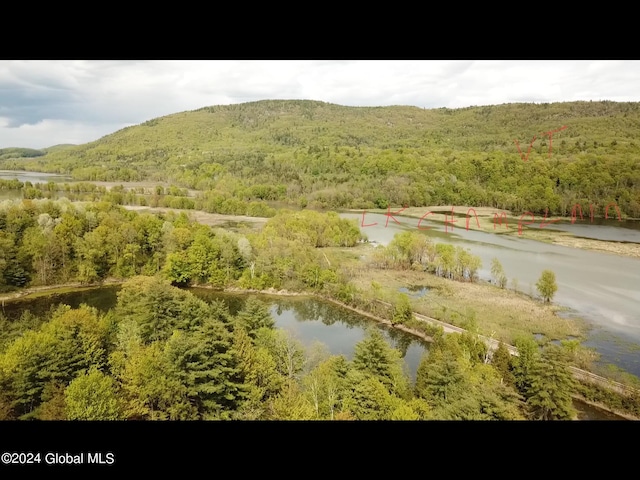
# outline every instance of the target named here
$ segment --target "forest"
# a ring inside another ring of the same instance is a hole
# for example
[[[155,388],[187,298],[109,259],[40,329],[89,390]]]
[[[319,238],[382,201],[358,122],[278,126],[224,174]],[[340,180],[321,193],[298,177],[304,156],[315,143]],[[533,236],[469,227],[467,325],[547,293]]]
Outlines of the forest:
[[[83,204],[42,199],[0,203],[1,276],[4,290],[74,281],[90,283],[112,278],[124,280],[115,308],[104,314],[86,306],[74,309],[64,305],[38,316],[26,311],[15,321],[0,316],[0,418],[55,420],[285,420],[572,419],[575,415],[570,396],[577,387],[592,397],[603,393],[578,384],[570,372],[572,349],[569,344],[539,346],[532,336],[515,339],[520,355],[513,358],[504,345],[492,354],[475,332],[445,336],[439,328],[422,327],[434,340],[420,364],[414,383],[402,368],[401,353],[390,347],[375,328],[356,347],[352,360],[328,353],[322,346],[304,347],[285,330],[276,330],[266,305],[253,297],[233,316],[222,302],[206,303],[178,286],[205,285],[222,290],[230,286],[254,289],[276,288],[318,294],[361,309],[371,308],[371,298],[349,282],[349,271],[329,261],[325,251],[353,248],[364,240],[356,224],[333,213],[281,211],[259,232],[243,235],[191,222],[185,214],[150,215],[132,212],[107,202]],[[473,282],[480,260],[462,249],[435,243],[411,231],[398,234],[388,246],[376,249],[370,268],[416,270],[461,282]],[[416,325],[404,295],[399,295],[391,311],[374,310],[397,324]],[[638,399],[629,399],[625,409],[640,414]]]
[[[153,119],[124,129],[87,144],[52,148],[39,157],[0,158],[0,167],[67,174],[79,181],[157,181],[206,192],[210,211],[231,211],[223,202],[279,201],[302,207],[371,209],[404,206],[463,205],[511,210],[518,215],[528,211],[538,215],[569,216],[575,204],[592,205],[601,217],[607,204],[617,204],[624,218],[640,218],[640,171],[637,167],[640,149],[636,139],[640,121],[640,104],[603,101],[542,104],[513,104],[455,109],[422,109],[414,107],[347,107],[315,101],[278,101],[274,100],[224,106],[214,106]]]
[[[60,145],[41,150],[1,149],[0,168],[65,174],[82,183],[41,184],[0,179],[0,189],[23,190],[23,200],[0,202],[0,292],[11,293],[28,288],[77,282],[90,286],[109,280],[124,282],[115,308],[104,315],[89,307],[61,307],[39,317],[27,312],[15,322],[0,315],[0,419],[95,420],[310,420],[573,419],[572,392],[622,405],[627,412],[640,416],[639,398],[612,398],[610,394],[575,381],[567,368],[582,360],[571,342],[543,345],[527,335],[513,339],[521,355],[513,358],[503,345],[491,355],[473,327],[464,335],[446,335],[413,319],[406,295],[394,295],[390,307],[374,301],[381,285],[368,278],[356,284],[354,271],[413,272],[447,282],[476,283],[481,260],[464,249],[432,241],[414,232],[399,233],[386,247],[377,247],[357,266],[346,257],[366,241],[357,220],[348,221],[327,210],[465,205],[509,210],[515,215],[578,216],[575,205],[582,205],[586,215],[640,218],[639,103],[587,102],[506,105],[428,110],[411,107],[345,107],[321,102],[276,100],[205,108],[149,120],[84,145]],[[221,303],[209,304],[194,297],[186,287],[202,285],[217,289],[272,290],[311,293],[422,332],[433,339],[429,355],[423,358],[414,383],[401,368],[401,357],[374,329],[357,347],[352,360],[329,354],[321,348],[306,349],[287,333],[276,329],[265,305],[253,298],[235,315]],[[212,213],[269,217],[261,231],[241,233],[194,223],[185,213],[138,213],[119,207],[124,204],[201,210]],[[154,193],[94,185],[94,181],[157,181]],[[503,290],[507,279],[495,274]],[[54,200],[61,191],[67,199]]]
[[[116,307],[104,315],[85,305],[75,309],[62,305],[40,319],[25,312],[18,323],[24,330],[12,339],[4,339],[0,353],[0,419],[77,420],[409,420],[457,419],[468,420],[568,419],[575,415],[570,396],[574,381],[567,367],[566,352],[559,347],[549,347],[540,352],[534,339],[520,341],[521,356],[513,358],[502,346],[488,363],[486,345],[472,334],[437,336],[428,355],[424,355],[413,383],[404,371],[400,354],[374,329],[356,346],[352,361],[341,355],[331,355],[320,343],[306,348],[286,330],[277,330],[266,306],[259,300],[249,297],[243,309],[233,316],[222,302],[207,303],[157,277],[135,276],[121,286]]]

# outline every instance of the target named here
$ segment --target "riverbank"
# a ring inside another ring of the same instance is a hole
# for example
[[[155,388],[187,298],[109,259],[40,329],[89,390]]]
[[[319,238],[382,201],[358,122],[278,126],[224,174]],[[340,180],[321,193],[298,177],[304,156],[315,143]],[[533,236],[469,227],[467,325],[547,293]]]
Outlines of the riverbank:
[[[330,302],[336,305],[372,319],[379,323],[391,328],[393,328],[415,336],[427,342],[433,342],[433,338],[420,331],[401,324],[394,324],[390,321],[366,311],[344,303],[330,297],[313,292],[299,293],[301,292],[292,292],[285,290],[277,290],[272,288],[263,290],[243,289],[233,287],[222,290],[226,293],[255,294],[261,294],[279,296],[303,296],[312,297]],[[212,287],[199,286],[196,288],[210,288]]]
[[[369,292],[375,287],[375,298],[394,304],[403,289],[411,288],[423,294],[408,294],[413,311],[462,328],[475,327],[481,333],[511,344],[520,336],[534,336],[550,341],[559,341],[567,339],[586,339],[589,325],[579,317],[563,318],[556,314],[564,308],[553,304],[545,304],[524,293],[513,289],[502,289],[486,282],[460,282],[442,278],[425,272],[410,270],[377,269],[367,265],[375,250],[373,245],[366,244],[348,249],[331,248],[325,249],[332,262],[338,263],[351,281],[360,291]]]
[[[572,399],[573,398],[583,403],[591,406],[603,411],[617,416],[623,419],[631,421],[639,421],[640,418],[620,410],[612,408],[602,403],[598,402],[591,401],[587,399],[581,395],[572,395]]]
[[[401,324],[394,324],[386,319],[332,298],[313,292],[300,293],[283,290],[268,289],[264,290],[232,288],[223,290],[227,293],[254,294],[297,297],[302,296],[312,297],[330,302],[340,307],[371,319],[390,328],[402,331],[428,342],[432,342],[433,338],[420,331]],[[576,378],[588,381],[605,388],[612,389],[612,394],[622,388],[628,391],[628,387],[616,384],[608,379],[594,374],[590,372],[571,367]],[[572,398],[600,410],[627,420],[640,420],[640,418],[618,409],[610,407],[603,403],[591,401],[579,394],[572,394]],[[414,319],[418,322],[424,323],[436,328],[442,328],[444,333],[461,333],[467,330],[418,314],[414,311]],[[511,345],[506,344],[508,350],[517,355],[517,349]],[[484,341],[493,343],[495,349],[495,339],[483,337]],[[386,302],[377,301],[381,304]]]
[[[619,242],[598,240],[578,237],[567,231],[553,230],[552,222],[569,220],[565,217],[549,217],[544,221],[551,225],[543,229],[538,228],[544,217],[537,215],[533,224],[535,228],[528,227],[524,225],[532,220],[528,215],[522,219],[523,225],[522,230],[517,229],[520,217],[513,215],[511,211],[487,207],[453,206],[455,220],[453,224],[448,225],[449,230],[467,229],[467,212],[469,212],[468,225],[469,230],[481,231],[527,239],[574,248],[608,253],[631,258],[640,258],[640,243]],[[401,221],[402,216],[435,223],[445,225],[445,213],[451,221],[452,207],[434,206],[425,207],[409,207],[396,214],[402,208],[392,208],[389,214]],[[367,213],[387,214],[387,210],[381,209],[372,209],[365,212],[365,221],[360,223],[368,224]],[[352,213],[362,214],[363,210],[350,209],[344,211]],[[428,212],[434,213],[425,217]],[[424,223],[420,228],[425,228]]]
[[[573,248],[603,252],[631,258],[640,258],[640,244],[632,243],[616,242],[606,241],[577,237],[568,232],[553,230],[523,229],[521,237],[527,239]],[[516,231],[503,234],[515,236],[518,235]]]
[[[122,205],[123,208],[141,213],[167,213],[172,212],[178,214],[184,213],[193,221],[207,226],[216,227],[228,226],[230,222],[241,224],[246,224],[250,229],[255,231],[261,229],[269,219],[265,217],[256,217],[236,215],[227,215],[211,213],[199,210],[189,210],[166,207],[153,207],[130,205]]]

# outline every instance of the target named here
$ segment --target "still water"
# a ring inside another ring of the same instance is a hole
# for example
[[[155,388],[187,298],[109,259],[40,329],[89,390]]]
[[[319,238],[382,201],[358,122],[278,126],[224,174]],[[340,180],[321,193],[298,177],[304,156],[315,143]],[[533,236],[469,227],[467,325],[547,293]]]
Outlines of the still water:
[[[390,345],[402,353],[408,375],[414,382],[418,365],[423,354],[429,351],[427,344],[403,332],[384,327],[371,320],[329,302],[307,297],[279,297],[261,295],[257,296],[270,306],[270,310],[278,328],[283,328],[292,332],[306,347],[316,342],[322,342],[332,354],[342,354],[351,360],[355,345],[366,337],[369,328],[378,328]],[[43,314],[59,304],[66,304],[77,309],[82,303],[96,308],[101,312],[105,312],[114,307],[117,301],[118,286],[99,287],[8,303],[1,308],[8,319],[18,319],[24,310],[29,310],[36,315]],[[236,294],[225,294],[206,289],[189,289],[197,296],[208,302],[222,299],[232,314],[242,308],[248,296]],[[575,400],[574,405],[578,411],[580,420],[620,420],[622,418]]]
[[[41,183],[55,182],[55,183],[72,181],[72,177],[63,175],[54,174],[39,172],[20,171],[0,170],[0,179],[9,180],[16,179],[21,182]]]
[[[602,361],[615,364],[640,377],[640,355],[634,345],[640,345],[640,260],[606,253],[577,249],[539,242],[515,236],[508,236],[465,228],[465,216],[461,214],[452,232],[445,233],[443,224],[425,219],[420,224],[421,228],[432,227],[429,231],[417,229],[418,219],[396,216],[400,224],[394,222],[383,214],[366,213],[365,224],[379,223],[375,226],[360,228],[370,240],[386,246],[396,233],[409,230],[427,235],[435,241],[463,247],[482,259],[482,267],[479,271],[479,277],[484,280],[491,280],[490,265],[494,257],[499,259],[509,280],[517,277],[520,291],[536,293],[535,284],[545,268],[555,271],[558,290],[553,302],[573,309],[573,313],[587,320],[593,328],[585,345],[595,348],[601,355]],[[590,232],[584,231],[583,235],[612,237],[614,227],[610,225],[588,225]],[[616,239],[640,243],[640,230],[619,228]],[[363,214],[351,213],[341,213],[342,218],[357,219],[360,226]],[[564,227],[580,229],[585,228],[576,224]]]
[[[339,306],[322,300],[308,297],[280,297],[261,295],[257,296],[268,305],[277,327],[288,330],[307,347],[316,342],[324,343],[331,354],[344,355],[351,360],[355,345],[366,337],[368,329],[375,328],[379,330],[392,347],[397,349],[401,352],[405,362],[405,369],[413,381],[423,352],[428,351],[428,344],[412,336],[398,330],[386,327]],[[120,286],[108,286],[97,288],[89,288],[75,292],[45,296],[29,300],[23,300],[7,303],[2,307],[5,316],[11,320],[18,319],[26,308],[38,316],[48,312],[53,305],[64,303],[75,309],[84,303],[105,312],[114,307],[117,301],[117,292]],[[208,302],[223,300],[233,314],[243,308],[247,295],[227,294],[213,291],[209,289],[194,288],[189,290],[197,296]]]

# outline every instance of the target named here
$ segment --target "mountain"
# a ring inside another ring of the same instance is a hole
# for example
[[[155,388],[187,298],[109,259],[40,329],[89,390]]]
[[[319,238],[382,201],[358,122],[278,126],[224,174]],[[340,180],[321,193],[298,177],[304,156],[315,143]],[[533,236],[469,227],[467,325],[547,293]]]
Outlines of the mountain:
[[[79,180],[162,180],[184,187],[216,191],[219,195],[285,201],[331,208],[365,208],[406,205],[414,206],[463,204],[544,213],[568,214],[574,203],[595,204],[601,212],[607,203],[616,202],[627,217],[640,217],[640,102],[577,102],[542,104],[511,104],[453,109],[424,109],[407,106],[373,107],[349,107],[316,101],[296,100],[266,100],[236,105],[212,106],[157,118],[118,131],[87,144],[52,150],[37,158],[0,162],[0,168],[17,168],[71,174]]]

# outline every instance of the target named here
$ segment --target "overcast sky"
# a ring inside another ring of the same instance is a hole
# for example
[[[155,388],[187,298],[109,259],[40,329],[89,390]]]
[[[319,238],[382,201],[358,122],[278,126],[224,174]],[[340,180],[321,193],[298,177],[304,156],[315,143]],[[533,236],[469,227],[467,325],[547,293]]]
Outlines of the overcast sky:
[[[11,147],[43,148],[64,143],[80,144],[96,140],[119,129],[157,117],[206,106],[234,104],[267,99],[310,99],[350,106],[410,105],[427,108],[452,108],[520,102],[558,102],[582,100],[640,101],[640,61],[444,61],[440,60],[398,61],[231,61],[214,60],[192,61],[0,61],[0,148]]]

